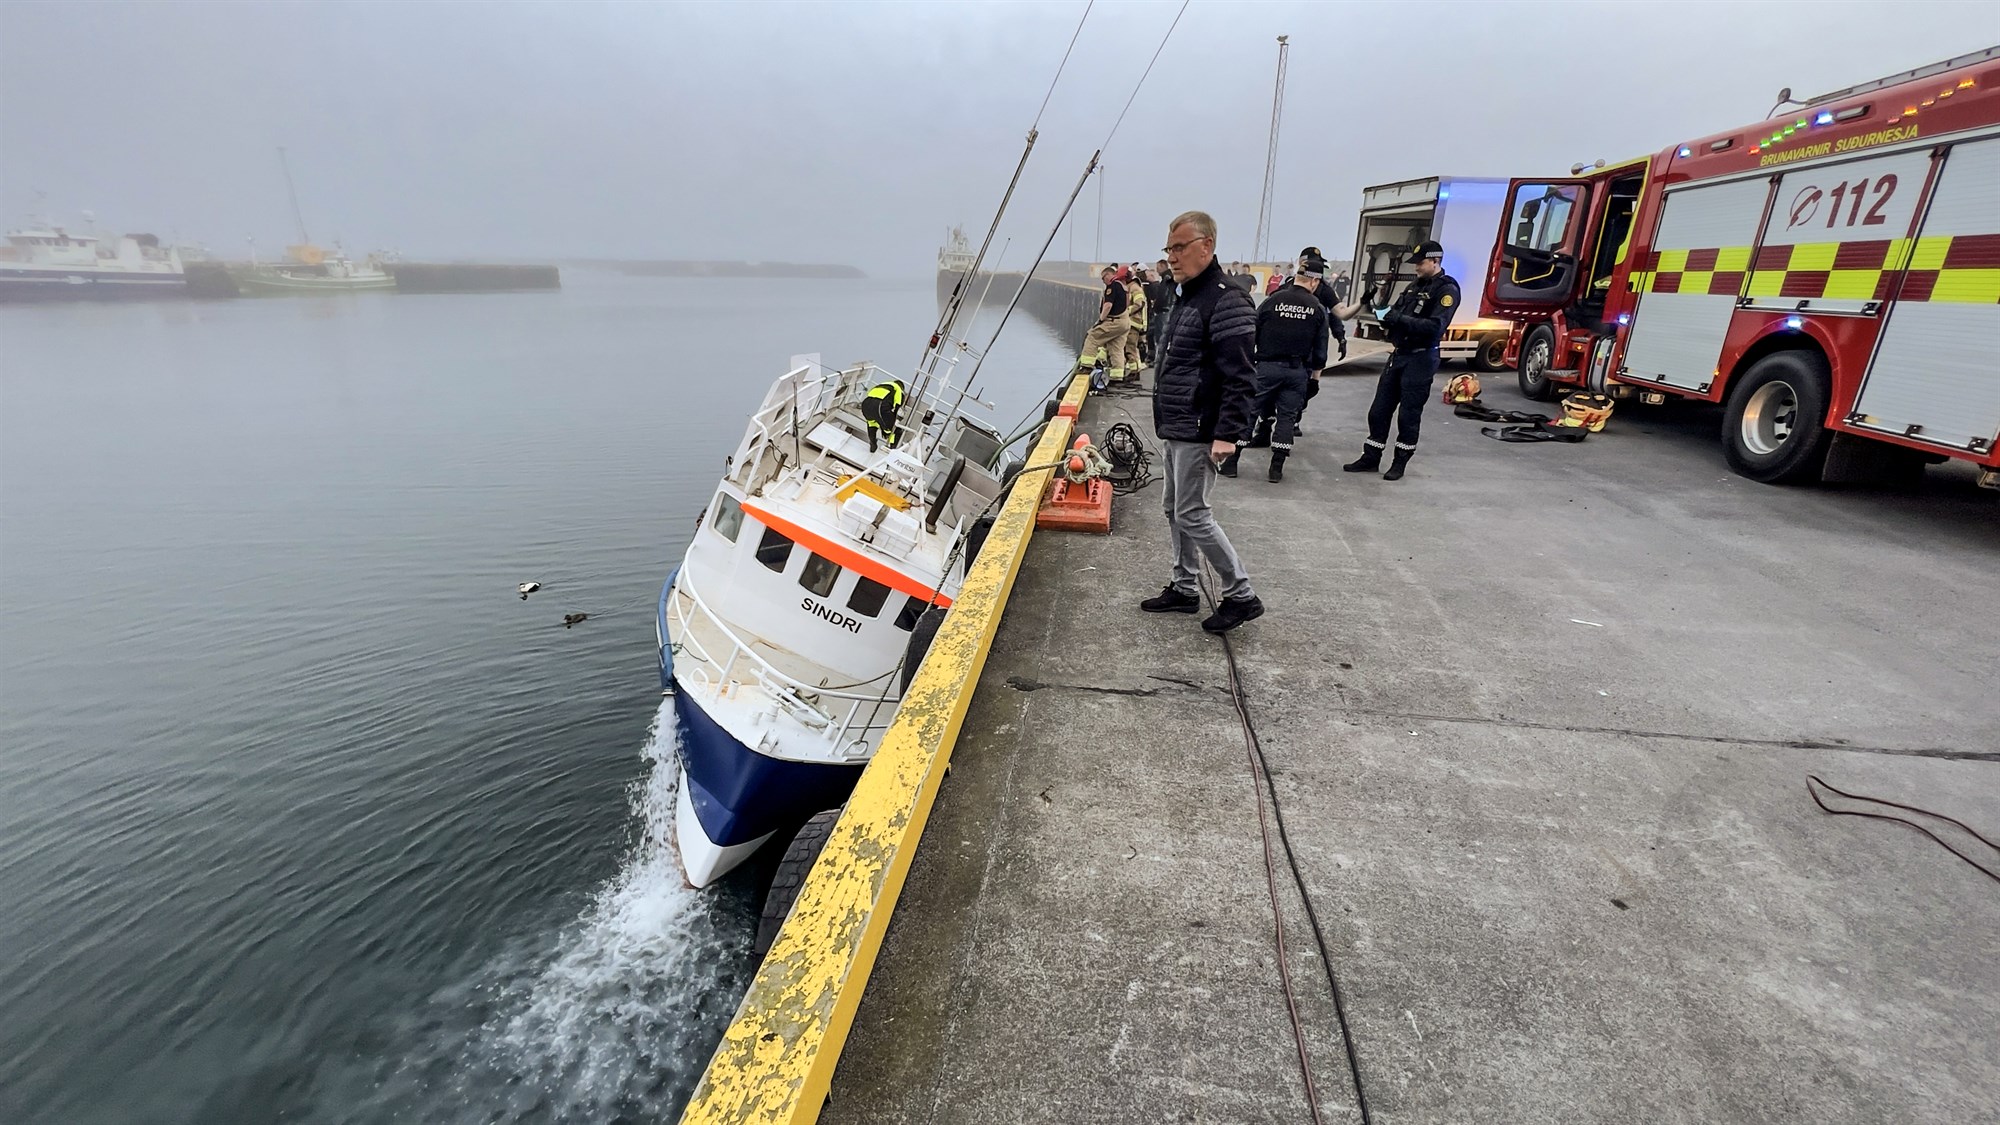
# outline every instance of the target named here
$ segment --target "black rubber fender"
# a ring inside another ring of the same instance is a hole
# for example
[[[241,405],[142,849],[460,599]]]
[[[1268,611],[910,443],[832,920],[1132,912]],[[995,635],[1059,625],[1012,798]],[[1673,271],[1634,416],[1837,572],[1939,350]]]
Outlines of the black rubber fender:
[[[965,563],[968,573],[976,560],[994,525],[995,517],[990,515],[978,518],[966,532]]]
[[[766,955],[794,906],[803,883],[824,847],[841,812],[840,807],[816,813],[795,833],[777,867],[763,904],[754,944],[754,951],[760,958]]]
[[[900,672],[900,692],[906,693],[918,669],[932,644],[948,610],[934,605],[924,611],[913,628],[906,649],[906,653]]]
[[[939,488],[937,495],[928,508],[924,522],[927,530],[934,531],[962,476],[967,464],[967,459],[963,456],[957,456]]]

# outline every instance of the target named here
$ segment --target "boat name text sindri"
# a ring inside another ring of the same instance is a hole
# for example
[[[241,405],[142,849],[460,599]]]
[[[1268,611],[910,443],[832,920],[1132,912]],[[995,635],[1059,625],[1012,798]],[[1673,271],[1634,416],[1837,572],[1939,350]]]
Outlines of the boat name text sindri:
[[[859,633],[862,622],[858,619],[836,611],[808,597],[802,600],[802,608],[812,614],[853,633]]]

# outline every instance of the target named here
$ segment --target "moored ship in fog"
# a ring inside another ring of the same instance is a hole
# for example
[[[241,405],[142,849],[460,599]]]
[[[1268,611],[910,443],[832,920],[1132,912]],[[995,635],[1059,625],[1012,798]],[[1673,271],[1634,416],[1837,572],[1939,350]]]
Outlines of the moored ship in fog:
[[[126,234],[107,247],[97,235],[72,233],[60,227],[46,224],[8,232],[6,248],[0,250],[0,301],[51,299],[116,299],[187,295],[184,267],[176,250],[149,233]]]

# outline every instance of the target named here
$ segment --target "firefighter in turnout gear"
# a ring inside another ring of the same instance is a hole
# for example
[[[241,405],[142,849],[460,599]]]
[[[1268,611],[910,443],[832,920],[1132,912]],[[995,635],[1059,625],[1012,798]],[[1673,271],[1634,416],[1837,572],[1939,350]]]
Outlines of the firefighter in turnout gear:
[[[1384,366],[1368,416],[1369,435],[1360,458],[1342,467],[1349,472],[1377,471],[1387,444],[1392,414],[1398,422],[1392,466],[1383,475],[1384,480],[1400,480],[1417,446],[1422,415],[1440,359],[1439,345],[1462,299],[1459,284],[1443,271],[1443,248],[1435,241],[1424,241],[1413,252],[1418,278],[1409,284],[1391,306],[1374,309],[1394,350]]]
[[[1122,381],[1124,341],[1129,328],[1128,308],[1129,297],[1122,277],[1118,276],[1122,269],[1107,266],[1099,273],[1105,287],[1101,296],[1099,319],[1088,333],[1078,360],[1078,371],[1103,369],[1103,380],[1093,379],[1093,389],[1101,389],[1105,381]]]
[[[878,433],[889,449],[894,449],[898,442],[897,417],[904,403],[906,389],[901,380],[889,380],[871,387],[861,402],[861,413],[867,423],[870,453],[876,452],[878,447]]]
[[[1150,310],[1142,281],[1136,268],[1128,268],[1125,282],[1128,298],[1128,320],[1130,325],[1123,344],[1123,378],[1136,382],[1144,362],[1142,355],[1142,342],[1145,338]]]
[[[1269,425],[1271,454],[1268,478],[1273,484],[1282,480],[1284,465],[1293,448],[1298,418],[1307,397],[1309,382],[1317,379],[1328,358],[1328,313],[1315,292],[1324,282],[1325,262],[1315,254],[1301,263],[1298,275],[1266,298],[1257,311],[1256,348],[1256,412],[1259,428]],[[1251,442],[1247,437],[1219,468],[1224,476],[1236,476],[1242,448]]]

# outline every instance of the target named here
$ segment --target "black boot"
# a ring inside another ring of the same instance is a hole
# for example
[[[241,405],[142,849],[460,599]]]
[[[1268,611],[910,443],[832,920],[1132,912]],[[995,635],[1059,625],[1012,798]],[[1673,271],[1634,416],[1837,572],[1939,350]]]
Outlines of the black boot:
[[[1221,476],[1233,478],[1237,477],[1240,457],[1240,446],[1238,452],[1233,452],[1219,465],[1218,470]]]
[[[1288,450],[1274,450],[1272,454],[1268,472],[1268,480],[1273,483],[1281,482],[1283,478],[1283,468],[1288,455]]]
[[[1247,446],[1251,448],[1265,448],[1271,444],[1272,436],[1272,422],[1268,419],[1259,419],[1253,428],[1253,435]]]
[[[1395,449],[1390,469],[1383,474],[1383,480],[1394,481],[1402,478],[1406,467],[1415,450],[1400,448]]]
[[[1380,466],[1382,451],[1380,447],[1371,444],[1364,446],[1364,450],[1360,458],[1342,466],[1343,471],[1352,473],[1376,471]]]

